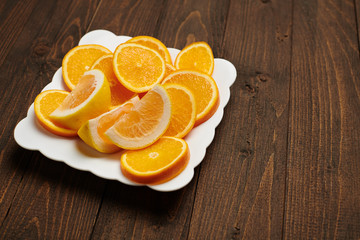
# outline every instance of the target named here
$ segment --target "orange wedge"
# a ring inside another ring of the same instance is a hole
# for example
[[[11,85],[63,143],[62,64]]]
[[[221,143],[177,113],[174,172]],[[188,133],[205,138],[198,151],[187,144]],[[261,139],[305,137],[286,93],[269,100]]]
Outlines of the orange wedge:
[[[175,64],[174,65],[176,69],[187,69],[194,70],[202,72],[211,76],[213,72],[214,66],[214,58],[212,50],[209,45],[205,42],[195,42],[185,47],[185,48],[180,51],[175,60]]]
[[[140,149],[149,146],[161,137],[169,126],[171,114],[171,104],[169,96],[165,88],[157,84],[153,89],[148,92],[140,101],[136,103],[130,112],[121,116],[115,124],[104,133],[116,146],[126,149]]]
[[[162,80],[165,74],[165,61],[163,57],[156,51],[152,49],[137,43],[126,43],[128,42],[118,45],[114,53],[113,66],[115,75],[122,84],[124,86],[131,91],[139,93],[148,91]]]
[[[196,117],[195,126],[199,125],[209,119],[216,111],[218,107],[219,103],[219,96],[218,89],[216,83],[213,78],[206,74],[195,71],[187,70],[177,70],[169,75],[163,80],[163,84],[168,83],[175,83],[183,85],[189,89],[194,94],[196,107]]]
[[[84,73],[89,70],[95,61],[102,56],[106,54],[111,54],[112,52],[108,49],[100,45],[90,44],[92,45],[83,45],[77,46],[73,48],[67,53],[63,59],[62,64],[62,72],[65,84],[67,85],[70,90],[73,90],[79,81],[79,80]]]
[[[78,132],[79,137],[87,144],[98,151],[104,153],[113,153],[121,149],[111,142],[109,140],[103,133],[110,128],[122,115],[129,112],[137,101],[140,99],[137,96],[132,99],[118,107],[95,118],[87,121],[82,125]]]
[[[111,92],[111,102],[112,106],[118,106],[122,104],[132,98],[135,94],[135,93],[130,91],[121,84],[118,80],[113,71],[113,55],[112,53],[103,56],[96,60],[91,67],[91,69],[98,69],[102,71],[106,77],[109,83]]]
[[[56,109],[49,115],[52,120],[68,128],[78,131],[82,124],[88,120],[96,117],[109,110],[110,104],[110,88],[105,76],[101,71],[96,69],[88,71],[83,75],[73,91],[67,96],[57,109]]]
[[[195,98],[191,91],[187,88],[181,85],[172,83],[167,83],[163,85],[169,94],[172,106],[171,114],[171,118],[169,126],[167,130],[164,134],[164,136],[170,136],[174,137],[181,138],[185,137],[190,131],[193,127],[195,123],[196,113]]]
[[[127,150],[121,157],[121,170],[124,176],[132,181],[143,184],[149,184],[154,185],[163,183],[172,179],[178,175],[184,170],[188,163],[190,158],[190,155],[187,143],[183,139],[171,137],[162,137],[152,145],[146,148],[139,150]]]
[[[139,36],[132,38],[126,42],[131,42],[140,44],[155,50],[156,51],[164,58],[166,63],[172,63],[169,51],[168,50],[164,44],[159,40],[153,37],[147,36]]]
[[[35,114],[40,123],[44,128],[53,133],[60,136],[70,137],[71,136],[76,136],[76,131],[66,128],[56,123],[48,117],[56,109],[70,93],[66,91],[62,90],[48,90],[43,92],[42,92],[35,98],[34,105]]]

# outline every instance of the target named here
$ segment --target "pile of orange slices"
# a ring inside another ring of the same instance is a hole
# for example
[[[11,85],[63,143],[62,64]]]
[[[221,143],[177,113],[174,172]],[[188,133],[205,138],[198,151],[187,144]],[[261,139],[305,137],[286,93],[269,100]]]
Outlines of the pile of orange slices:
[[[80,45],[70,50],[65,56],[62,63],[62,73],[64,82],[69,90],[49,90],[39,93],[34,102],[35,114],[40,124],[49,131],[57,135],[65,137],[73,137],[77,136],[93,149],[103,153],[113,153],[124,149],[121,158],[121,173],[132,181],[144,184],[159,184],[171,180],[182,172],[188,164],[190,157],[189,148],[184,138],[193,128],[209,119],[216,111],[219,104],[219,95],[217,85],[211,76],[214,68],[214,58],[210,46],[204,42],[195,42],[182,49],[173,63],[167,48],[160,40],[147,36],[137,36],[124,43],[120,44],[113,52],[100,45]]]

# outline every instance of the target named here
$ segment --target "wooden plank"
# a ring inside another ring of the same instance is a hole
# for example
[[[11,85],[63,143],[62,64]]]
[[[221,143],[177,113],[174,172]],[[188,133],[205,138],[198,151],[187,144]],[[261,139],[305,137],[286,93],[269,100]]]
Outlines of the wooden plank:
[[[357,33],[359,47],[360,45],[360,0],[356,0],[354,1],[355,7],[355,13],[356,19]]]
[[[104,182],[89,174],[73,170],[69,167],[47,159],[37,152],[33,153],[20,148],[13,140],[13,130],[17,122],[25,116],[28,108],[36,96],[46,84],[50,82],[52,76],[61,65],[62,56],[72,47],[76,45],[80,37],[86,30],[98,5],[98,1],[46,1],[38,0],[34,5],[22,7],[31,9],[22,9],[26,16],[18,15],[19,24],[14,24],[13,37],[1,37],[2,44],[8,48],[6,54],[2,54],[2,59],[0,82],[1,120],[1,138],[0,179],[2,183],[0,189],[0,239],[65,238],[76,238],[89,236],[94,223],[104,188]],[[19,2],[14,5],[14,10],[16,7]]]
[[[165,0],[155,1],[157,0],[143,1],[132,0],[118,1],[115,0],[111,1],[103,1],[90,27],[90,30],[101,29],[109,30],[118,35],[124,35],[133,37],[140,35],[147,35],[156,37],[155,34],[158,22],[165,4]]]
[[[208,150],[206,160],[202,163],[190,229],[189,239],[280,239],[282,235],[286,161],[286,152],[290,71],[291,41],[291,1],[271,0],[273,1],[231,1],[227,22],[225,34],[220,56],[231,61],[237,69],[238,77],[231,89],[231,96],[222,121],[216,132],[216,136],[212,146]]]
[[[183,189],[169,193],[160,193],[144,188],[135,188],[112,182],[106,192],[93,235],[93,239],[109,239],[113,238],[134,239],[186,239],[188,233],[196,187],[197,174],[199,169],[197,167],[195,176],[191,183]],[[148,35],[156,37],[163,41],[169,47],[176,47],[180,49],[190,42],[204,40],[215,46],[215,56],[217,56],[223,33],[228,6],[225,1],[167,1],[163,3],[156,1],[143,1],[134,5],[131,11],[124,11],[128,8],[128,2],[117,11],[109,14],[112,18],[109,27],[113,32],[133,36],[140,35]],[[107,19],[101,19],[102,11],[106,12],[115,8],[113,3],[104,3],[99,10],[90,29],[95,29],[106,24]],[[118,21],[124,23],[119,25]]]
[[[35,6],[36,6],[37,0],[25,0],[23,1],[1,1],[0,6],[0,64],[1,66],[12,46],[21,32],[25,24],[28,20]]]
[[[313,1],[294,1],[294,11],[291,97],[290,104],[288,162],[288,177],[284,229],[284,237],[288,239],[298,238],[325,239],[360,239],[360,167],[359,163],[360,149],[360,116],[359,111],[360,107],[359,50],[356,25],[354,2],[349,0]]]

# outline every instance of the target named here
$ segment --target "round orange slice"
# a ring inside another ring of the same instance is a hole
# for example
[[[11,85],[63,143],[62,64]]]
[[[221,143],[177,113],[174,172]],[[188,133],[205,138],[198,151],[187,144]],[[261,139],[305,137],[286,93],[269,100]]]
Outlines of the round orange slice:
[[[62,63],[62,72],[64,81],[70,90],[73,90],[79,81],[81,77],[85,72],[89,70],[95,61],[102,56],[106,54],[111,54],[112,52],[108,49],[100,45],[90,44],[92,45],[83,45],[77,46],[71,49],[64,57]]]
[[[213,72],[214,66],[214,58],[212,50],[210,46],[205,42],[195,42],[183,48],[180,52],[176,57],[174,65],[176,69],[187,69],[199,71],[207,74],[211,76]]]
[[[150,184],[152,185],[164,183],[172,179],[181,173],[185,168],[189,162],[190,156],[188,145],[183,139],[171,137],[161,137],[159,140],[149,147],[139,150],[127,150],[121,157],[121,170],[124,176],[132,181],[143,184]]]
[[[137,149],[144,148],[152,144],[162,136],[169,126],[171,114],[171,105],[170,98],[165,88],[157,84],[153,89],[148,92],[140,101],[136,103],[129,113],[122,115],[114,125],[105,132],[105,134],[116,146],[126,149]]]
[[[62,90],[48,90],[43,92],[42,92],[35,98],[34,105],[35,114],[41,125],[47,130],[57,135],[66,137],[77,136],[76,131],[66,128],[56,123],[48,117],[63,101],[70,93],[66,91]]]
[[[193,127],[195,123],[196,113],[195,98],[191,91],[187,88],[181,85],[172,83],[167,83],[163,85],[169,94],[172,106],[170,123],[168,128],[164,135],[165,136],[169,136],[181,138],[185,137],[190,131]]]
[[[82,125],[78,132],[79,137],[87,144],[98,151],[104,153],[113,153],[121,149],[111,142],[103,133],[112,126],[113,126],[116,121],[120,118],[120,116],[130,111],[136,102],[140,100],[137,96],[132,99],[118,107],[95,118],[87,121]]]
[[[110,88],[105,76],[101,71],[96,69],[88,71],[83,75],[73,91],[67,96],[57,109],[54,110],[49,116],[52,120],[68,128],[78,131],[82,124],[88,120],[96,117],[109,110],[110,102]]]
[[[125,42],[127,43],[120,44],[116,49],[114,53],[113,64],[114,72],[119,81],[128,89],[131,91],[139,93],[148,91],[152,88],[162,80],[165,74],[165,61],[163,57],[156,51],[150,48],[137,43],[129,43]]]
[[[177,70],[169,75],[163,80],[163,84],[168,83],[175,83],[183,85],[189,89],[193,94],[195,99],[196,109],[196,115],[195,126],[199,125],[209,119],[216,111],[219,105],[219,96],[218,89],[216,83],[213,78],[206,74],[195,71],[187,70]]]
[[[113,107],[119,106],[120,105],[124,103],[133,97],[134,97],[135,93],[130,91],[121,84],[118,80],[113,71],[113,55],[112,53],[103,56],[96,60],[91,67],[91,69],[98,69],[102,71],[106,77],[108,81],[110,86],[111,96],[111,103]]]
[[[172,62],[169,51],[168,50],[164,44],[159,40],[153,37],[147,36],[139,36],[132,38],[126,42],[131,42],[140,44],[155,50],[156,51],[164,58],[166,63],[168,63],[172,64]]]

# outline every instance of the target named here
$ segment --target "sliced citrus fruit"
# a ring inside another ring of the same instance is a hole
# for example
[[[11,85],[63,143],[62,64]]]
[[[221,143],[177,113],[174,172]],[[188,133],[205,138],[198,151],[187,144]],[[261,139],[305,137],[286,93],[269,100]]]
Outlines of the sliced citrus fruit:
[[[163,84],[168,83],[176,83],[184,86],[191,90],[192,93],[194,94],[196,106],[196,117],[195,126],[199,125],[211,117],[215,113],[217,108],[219,104],[219,96],[218,89],[216,83],[212,77],[206,74],[195,71],[187,70],[177,70],[169,75],[163,80]]]
[[[172,106],[171,114],[171,118],[169,126],[167,130],[164,134],[164,136],[170,136],[175,137],[182,138],[188,134],[193,127],[195,123],[196,113],[195,98],[191,91],[187,88],[181,85],[172,83],[167,83],[163,85],[169,94]]]
[[[172,63],[169,51],[168,50],[164,44],[159,40],[156,38],[148,36],[139,36],[132,38],[126,42],[131,42],[140,44],[146,46],[155,50],[160,53],[160,55],[164,58],[166,62],[171,64]]]
[[[136,102],[140,100],[137,96],[112,110],[101,115],[93,119],[86,121],[80,128],[78,132],[79,137],[87,144],[91,147],[103,153],[112,153],[121,149],[111,142],[103,133],[112,126],[118,120],[120,116],[130,111]]]
[[[76,131],[66,128],[56,123],[48,117],[56,109],[70,93],[66,91],[62,90],[48,90],[43,92],[42,92],[35,98],[34,105],[35,114],[40,123],[44,128],[53,133],[57,135],[69,137],[72,136],[77,136]]]
[[[171,104],[169,96],[165,88],[159,85],[155,85],[153,89],[148,92],[140,101],[136,103],[130,112],[121,116],[115,124],[104,133],[116,146],[126,149],[138,149],[146,147],[150,145],[160,138],[169,126],[171,114]]]
[[[212,50],[209,45],[205,42],[195,42],[183,48],[180,52],[176,57],[174,65],[176,69],[185,69],[196,70],[207,74],[211,76],[213,72],[214,66],[214,58]]]
[[[66,127],[77,131],[85,121],[96,117],[109,110],[110,102],[110,88],[105,76],[101,71],[96,69],[85,72],[74,89],[64,100],[57,109],[56,109],[50,114],[50,118],[54,121]]]
[[[135,94],[136,93],[132,92],[123,86],[118,80],[113,71],[113,55],[112,53],[103,56],[96,60],[91,67],[91,69],[98,69],[102,71],[106,77],[109,83],[111,92],[111,102],[112,106],[118,106],[122,104],[132,98]]]
[[[165,73],[164,78],[176,70],[174,66],[172,64],[166,63],[165,68]],[[141,99],[147,92],[143,92],[138,94]]]
[[[158,83],[162,80],[165,74],[165,61],[163,57],[156,51],[148,47],[141,45],[137,43],[129,43],[125,42],[127,43],[120,44],[116,49],[114,53],[113,64],[114,72],[118,79],[125,87],[131,91],[140,93],[141,92],[145,92],[149,90]]]
[[[168,63],[166,63],[165,72],[165,76],[164,77],[168,76],[168,75],[176,70],[176,69],[172,64]]]
[[[106,54],[111,54],[112,52],[108,49],[100,45],[91,44],[89,45],[83,45],[77,46],[71,49],[64,57],[62,63],[62,72],[65,84],[67,85],[70,90],[74,89],[82,75],[91,68],[92,65],[97,59]]]
[[[183,139],[171,137],[162,137],[152,145],[146,148],[138,150],[127,150],[121,157],[121,170],[124,176],[134,182],[153,185],[163,183],[172,179],[181,173],[185,168],[189,162],[190,156],[188,145]]]

